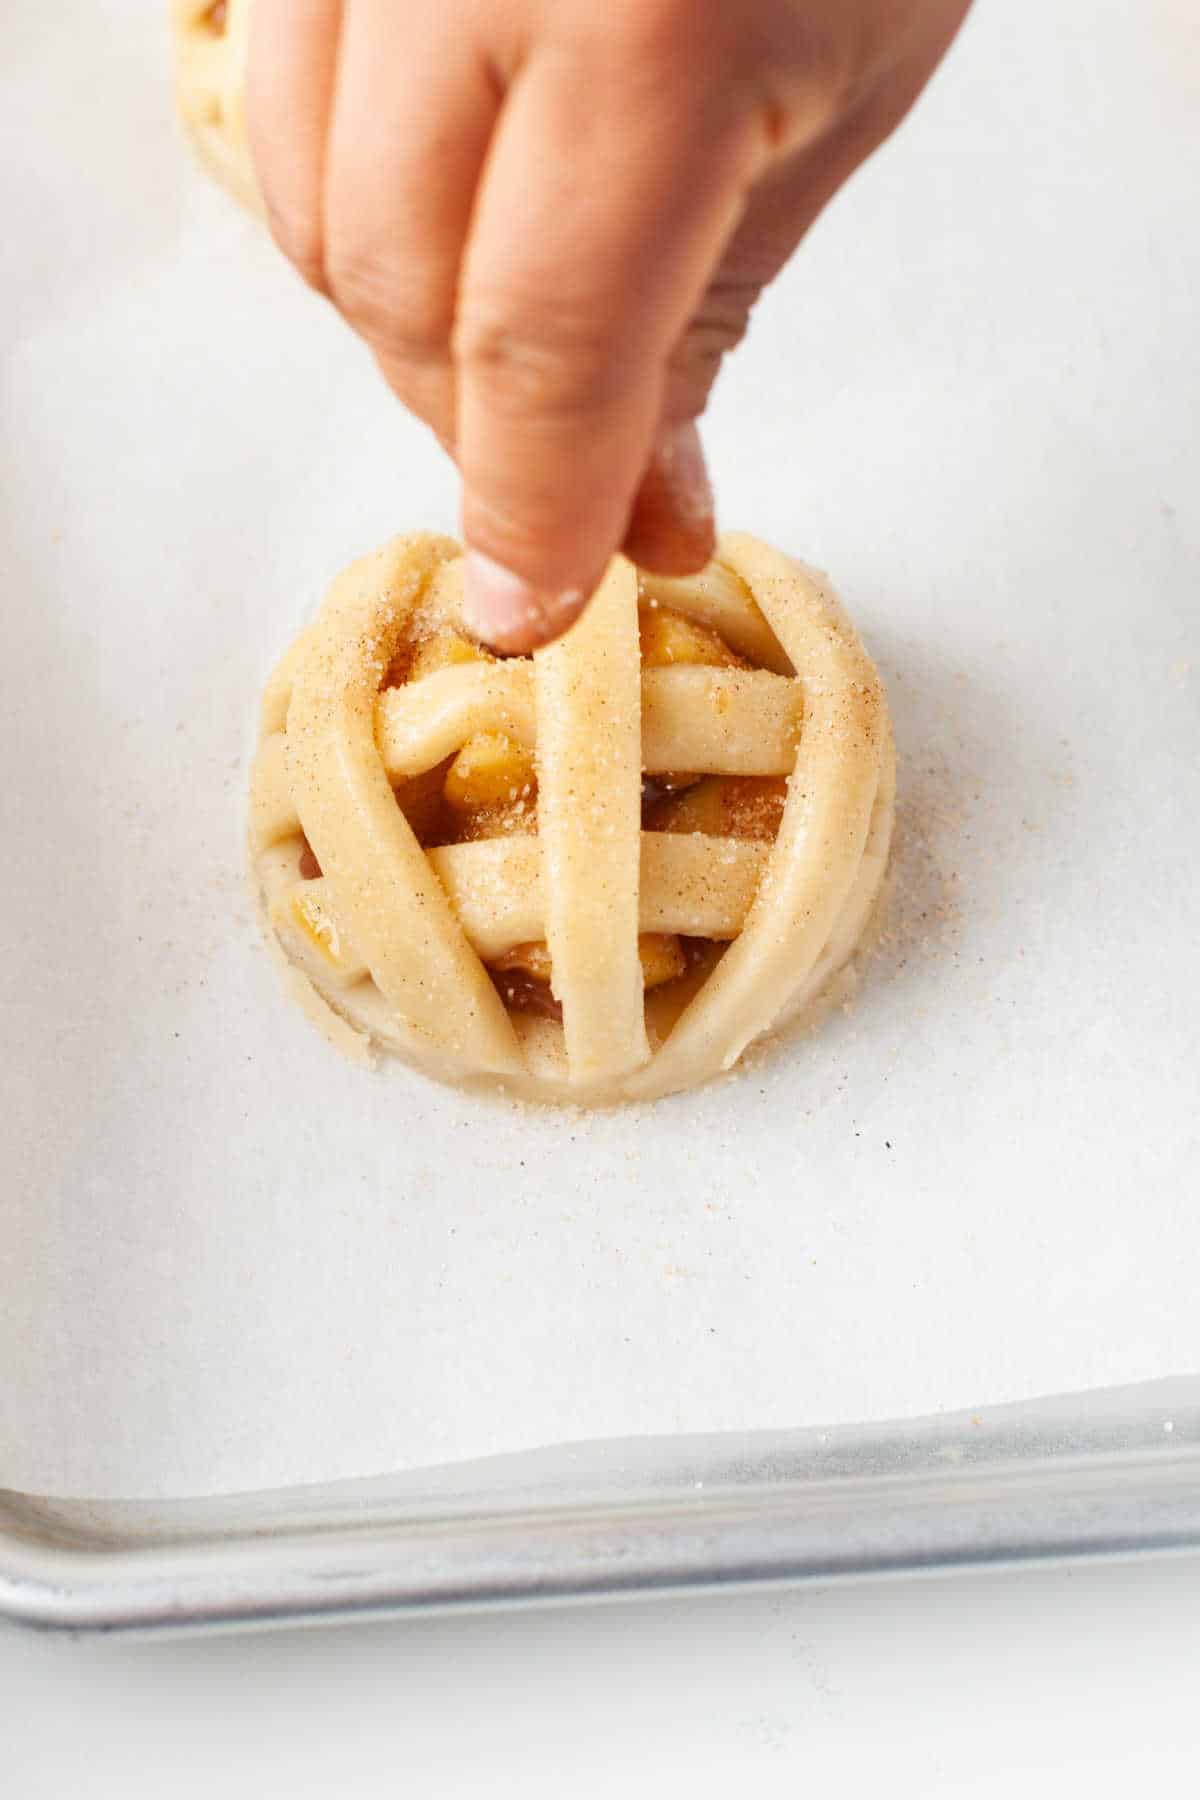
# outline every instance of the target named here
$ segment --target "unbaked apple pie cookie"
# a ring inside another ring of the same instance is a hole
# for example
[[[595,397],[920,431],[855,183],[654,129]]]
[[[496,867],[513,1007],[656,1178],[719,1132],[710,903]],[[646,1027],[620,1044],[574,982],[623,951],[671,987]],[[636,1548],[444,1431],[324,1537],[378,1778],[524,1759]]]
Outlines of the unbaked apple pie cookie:
[[[176,86],[178,111],[185,131],[203,167],[247,206],[261,213],[262,204],[247,139],[245,119],[245,89],[251,0],[171,0],[176,52]]]
[[[348,569],[267,685],[251,789],[253,858],[271,932],[317,1011],[435,1076],[458,1084],[484,1081],[525,1097],[590,1104],[664,1096],[731,1068],[751,1041],[803,1007],[855,948],[885,872],[893,816],[894,764],[886,699],[878,675],[828,585],[812,571],[746,536],[726,536],[705,573],[685,582],[650,577],[618,557],[585,614],[561,640],[529,657],[498,659],[469,639],[461,620],[461,560],[455,543],[430,536],[404,537]]]

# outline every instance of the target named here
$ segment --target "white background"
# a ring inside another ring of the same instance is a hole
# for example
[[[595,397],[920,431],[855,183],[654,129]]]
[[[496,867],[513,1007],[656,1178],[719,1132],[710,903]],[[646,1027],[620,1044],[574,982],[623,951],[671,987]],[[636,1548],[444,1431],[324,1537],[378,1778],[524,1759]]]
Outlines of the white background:
[[[424,1800],[675,1800],[675,1796],[875,1796],[875,1800],[1052,1799],[1191,1795],[1200,1765],[1196,1672],[1200,1651],[1200,1561],[866,1587],[169,1645],[74,1644],[0,1637],[0,1746],[12,1800],[214,1800],[315,1800],[412,1795]]]
[[[1019,1071],[1006,1103],[993,1088],[976,1149],[986,1173],[1018,1120],[1045,1160],[969,1191],[946,1192],[936,1140],[906,1146],[903,1174],[885,1183],[875,1142],[848,1207],[816,1219],[813,1340],[830,1346],[857,1295],[865,1321],[848,1339],[848,1386],[821,1390],[842,1417],[858,1382],[866,1412],[918,1391],[941,1351],[976,1401],[1035,1380],[1029,1342],[1064,1353],[1043,1387],[1195,1369],[1194,1262],[1183,1238],[1173,1306],[1150,1264],[1156,1249],[1168,1264],[1194,1172],[1194,1021],[1186,976],[1154,949],[1182,943],[1177,895],[1194,857],[1194,773],[1196,118],[1200,65],[1191,0],[987,0],[920,116],[819,229],[718,405],[712,438],[730,516],[832,565],[895,675],[918,688],[898,709],[909,740],[1010,782],[987,821],[1006,862],[975,920],[1024,907],[1034,975],[1013,954],[987,990],[954,987],[958,1020],[992,1007],[968,1086],[977,1102],[989,1045]],[[800,1783],[912,1795],[1168,1791],[1195,1784],[1200,1570],[1191,1562],[329,1633],[173,1647],[0,1640],[0,1752],[16,1795],[488,1793],[795,1792]],[[40,245],[60,254],[59,167],[43,145],[47,116],[84,117],[103,87],[83,68],[38,117],[7,109],[35,249],[15,267],[5,300],[29,338],[12,387],[19,420],[56,347],[39,339]],[[251,514],[260,458],[273,456],[281,492],[308,479],[315,538],[280,553],[292,576],[330,553],[334,526],[357,548],[391,526],[396,501],[329,493],[290,441],[273,442],[266,425],[237,473]],[[882,1265],[924,1229],[930,1251],[901,1346],[882,1328],[888,1296],[852,1283],[850,1248],[873,1229],[880,1193],[903,1198],[892,1229],[871,1240]],[[71,240],[80,278],[103,274],[105,236],[128,227],[128,190],[97,181],[91,236]],[[70,433],[28,445],[29,518],[52,470],[69,494],[86,469]],[[193,375],[167,363],[150,375],[220,406],[228,344],[195,341]],[[921,1071],[936,1040],[908,985],[876,1014]],[[153,468],[156,451],[110,393],[112,479]],[[974,1329],[997,1255],[1009,1298],[1010,1363]],[[119,509],[87,534],[99,583],[119,564],[131,524]],[[1064,1061],[1089,1077],[1069,1108],[1071,1140],[1052,1157]],[[129,1398],[127,1367],[80,1400],[77,1425]],[[149,1373],[126,1417],[166,1430],[170,1405]],[[125,324],[116,300],[92,336],[73,339],[80,362],[111,350]],[[806,1058],[826,1136],[842,1065]],[[208,517],[179,550],[188,567],[209,547],[217,607],[226,582]],[[55,75],[47,35],[29,14],[12,51]],[[148,101],[142,117],[110,121],[136,175],[138,132],[162,129]],[[35,1282],[5,1313],[13,1345],[30,1342],[26,1308],[49,1301]],[[866,1108],[881,1142],[906,1115],[881,1084]],[[191,1381],[219,1309],[212,1301],[173,1376]],[[287,610],[267,601],[250,661],[263,662]],[[366,387],[319,394],[340,431]],[[87,1291],[87,1244],[57,1290],[74,1306]],[[159,202],[176,180],[165,151],[144,173]],[[1108,653],[1080,645],[1090,592]],[[146,1449],[135,1441],[114,1450],[113,1487]],[[786,409],[775,381],[777,347],[793,345]],[[1112,802],[1099,848],[1090,804],[1099,783]],[[171,1219],[153,1219],[164,1269],[173,1273]],[[1059,703],[1071,714],[1065,747],[1044,732]],[[253,565],[266,594],[278,592],[276,553]],[[103,1239],[106,1191],[84,1194]],[[1023,828],[1054,846],[1042,855],[1020,849]],[[1032,1020],[1022,1008],[1039,983],[1049,1002]],[[763,471],[780,467],[793,486],[762,489]],[[85,876],[92,816],[79,809]],[[1158,684],[1152,709],[1135,700],[1148,678]],[[314,1401],[296,1394],[296,1435]],[[1005,1006],[1022,1025],[996,1037]],[[102,1114],[120,1149],[120,1111]]]

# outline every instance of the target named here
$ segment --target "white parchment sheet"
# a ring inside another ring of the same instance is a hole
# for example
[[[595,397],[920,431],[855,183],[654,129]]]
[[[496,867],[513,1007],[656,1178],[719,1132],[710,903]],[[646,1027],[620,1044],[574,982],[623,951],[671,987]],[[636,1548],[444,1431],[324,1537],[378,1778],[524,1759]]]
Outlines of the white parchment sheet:
[[[3,365],[0,985],[4,1067],[0,1263],[0,1486],[95,1496],[186,1494],[366,1474],[589,1436],[790,1426],[929,1411],[1200,1369],[1197,1015],[1200,1003],[1200,717],[1197,706],[1200,407],[1200,48],[1192,0],[985,0],[919,114],[818,227],[725,379],[708,428],[725,517],[829,568],[888,675],[903,762],[895,889],[888,936],[822,1028],[702,1095],[590,1119],[467,1101],[394,1067],[372,1075],[341,1061],[290,1004],[260,943],[242,877],[245,777],[260,682],[341,565],[402,527],[454,527],[453,475],[380,386],[363,352],[175,145],[162,8],[130,0],[10,8],[0,86]]]

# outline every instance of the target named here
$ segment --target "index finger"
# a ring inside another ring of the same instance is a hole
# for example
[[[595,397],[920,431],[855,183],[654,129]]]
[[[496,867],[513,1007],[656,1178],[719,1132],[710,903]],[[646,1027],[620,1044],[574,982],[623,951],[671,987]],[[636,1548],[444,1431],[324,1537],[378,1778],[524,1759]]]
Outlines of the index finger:
[[[723,96],[705,69],[670,72],[655,80],[632,81],[624,47],[616,44],[587,56],[557,47],[535,55],[509,99],[487,164],[465,259],[455,342],[458,401],[457,441],[464,486],[464,529],[469,549],[467,600],[481,635],[508,648],[525,648],[565,630],[622,539],[659,419],[668,358],[738,218],[764,149],[753,119]]]

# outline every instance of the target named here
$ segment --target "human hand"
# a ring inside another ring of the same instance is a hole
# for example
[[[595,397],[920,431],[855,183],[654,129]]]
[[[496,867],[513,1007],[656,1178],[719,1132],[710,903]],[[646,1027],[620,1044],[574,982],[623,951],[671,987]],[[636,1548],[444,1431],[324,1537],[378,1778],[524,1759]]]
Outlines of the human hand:
[[[583,606],[616,547],[660,574],[691,574],[714,548],[713,504],[695,424],[726,352],[742,338],[752,306],[834,192],[905,115],[957,30],[970,0],[254,0],[248,95],[250,132],[273,232],[287,256],[365,338],[392,388],[454,455],[462,475],[468,621],[484,641],[521,651],[561,634]]]

